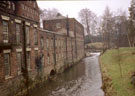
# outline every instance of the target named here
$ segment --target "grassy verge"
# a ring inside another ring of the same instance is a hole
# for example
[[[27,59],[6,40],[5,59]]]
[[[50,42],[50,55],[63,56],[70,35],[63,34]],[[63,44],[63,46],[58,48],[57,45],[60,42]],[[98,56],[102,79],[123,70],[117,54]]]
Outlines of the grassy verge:
[[[103,87],[102,87],[105,92],[105,96],[135,96],[135,89],[134,85],[133,85],[129,82],[131,82],[131,76],[132,74],[135,70],[135,48],[120,48],[119,51],[119,56],[118,54],[118,50],[116,49],[109,50],[104,53],[104,54],[100,56],[100,60],[101,68],[103,79]],[[121,73],[120,70],[119,61],[120,60],[121,69]],[[121,74],[122,72],[122,76],[121,78]],[[121,57],[120,58],[120,59],[117,58]]]
[[[95,42],[97,43],[91,43],[87,44],[88,48],[92,48],[99,49],[103,49],[103,43],[99,42]]]

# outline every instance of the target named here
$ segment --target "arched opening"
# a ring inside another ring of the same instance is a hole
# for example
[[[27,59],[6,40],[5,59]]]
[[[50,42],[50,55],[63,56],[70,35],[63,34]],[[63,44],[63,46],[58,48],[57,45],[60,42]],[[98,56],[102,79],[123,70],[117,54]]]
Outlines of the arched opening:
[[[56,74],[57,73],[53,70],[51,70],[50,75],[51,76]]]

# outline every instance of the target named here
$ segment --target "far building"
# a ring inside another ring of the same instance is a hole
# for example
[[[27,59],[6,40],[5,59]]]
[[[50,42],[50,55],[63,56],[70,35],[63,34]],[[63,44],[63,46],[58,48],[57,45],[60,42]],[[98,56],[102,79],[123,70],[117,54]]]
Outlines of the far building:
[[[63,16],[59,13],[58,13],[56,17],[56,18],[48,20],[44,20],[43,23],[43,29],[53,31],[61,34],[66,35],[73,38],[75,45],[76,51],[78,51],[74,53],[76,53],[76,57],[80,55],[81,57],[81,54],[84,54],[84,27],[74,18],[70,18]]]

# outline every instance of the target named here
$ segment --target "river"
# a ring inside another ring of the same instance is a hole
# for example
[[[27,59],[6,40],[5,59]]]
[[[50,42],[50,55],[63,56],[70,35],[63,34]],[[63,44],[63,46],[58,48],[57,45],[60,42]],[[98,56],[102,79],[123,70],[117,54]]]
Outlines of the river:
[[[67,70],[63,73],[57,76],[56,80],[54,81],[48,81],[43,87],[39,88],[33,92],[31,96],[104,96],[104,93],[101,88],[102,84],[101,74],[99,65],[98,58],[100,54],[101,53],[92,53],[92,55],[91,57],[87,57],[85,58],[80,62],[69,69]]]

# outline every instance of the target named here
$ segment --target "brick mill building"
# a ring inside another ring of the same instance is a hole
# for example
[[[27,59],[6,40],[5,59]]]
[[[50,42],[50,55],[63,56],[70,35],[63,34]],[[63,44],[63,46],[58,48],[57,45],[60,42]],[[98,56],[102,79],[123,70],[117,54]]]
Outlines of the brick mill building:
[[[24,79],[29,79],[27,80],[34,83],[32,83],[27,84],[30,86],[27,86],[29,89],[36,84],[42,81],[45,81],[51,74],[58,73],[63,71],[80,60],[84,57],[84,31],[83,27],[77,20],[73,18],[69,18],[61,16],[56,17],[56,19],[43,21],[43,28],[44,29],[40,28],[39,17],[39,9],[36,1],[1,1],[0,4],[0,93],[4,96],[13,95],[21,93],[22,95],[24,89],[26,88],[26,83],[25,85]],[[40,80],[37,78],[41,78]]]

